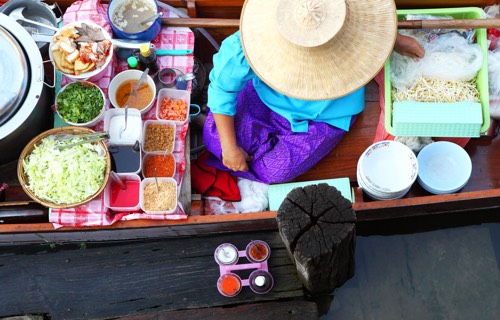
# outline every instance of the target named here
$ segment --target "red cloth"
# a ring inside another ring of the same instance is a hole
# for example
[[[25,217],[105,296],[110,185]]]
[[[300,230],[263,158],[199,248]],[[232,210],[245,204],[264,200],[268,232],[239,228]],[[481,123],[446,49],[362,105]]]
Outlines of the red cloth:
[[[384,70],[382,69],[377,75],[374,79],[379,86],[379,96],[381,111],[378,124],[373,143],[384,140],[394,140],[394,137],[385,130],[385,112],[384,89],[385,91],[384,84]],[[435,141],[447,141],[452,142],[459,145],[463,148],[469,142],[470,138],[431,138]]]
[[[205,164],[206,160],[210,154],[206,151],[201,154],[199,158],[191,163],[191,180],[193,189],[204,196],[209,197],[216,197],[226,201],[241,201],[241,196],[237,182],[237,178],[233,176],[227,171],[220,170]]]

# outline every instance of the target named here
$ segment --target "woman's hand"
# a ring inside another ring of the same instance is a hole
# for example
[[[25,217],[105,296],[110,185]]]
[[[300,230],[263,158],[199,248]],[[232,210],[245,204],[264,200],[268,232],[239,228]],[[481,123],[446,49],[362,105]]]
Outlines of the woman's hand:
[[[408,36],[402,35],[398,33],[395,44],[394,49],[399,54],[413,58],[415,60],[417,60],[424,57],[425,51],[421,44],[417,40],[413,38]]]
[[[251,161],[251,158],[242,148],[238,146],[234,129],[234,117],[226,115],[213,113],[220,139],[222,154],[222,161],[225,166],[234,171],[248,171],[248,166],[247,161]]]
[[[248,167],[247,162],[251,160],[251,158],[242,148],[238,146],[226,148],[222,145],[222,160],[224,165],[230,169],[234,171],[248,171]]]

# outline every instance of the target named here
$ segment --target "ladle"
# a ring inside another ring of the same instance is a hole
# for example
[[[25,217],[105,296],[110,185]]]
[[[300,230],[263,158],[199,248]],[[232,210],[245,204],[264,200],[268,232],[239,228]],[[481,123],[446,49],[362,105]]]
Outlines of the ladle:
[[[26,8],[24,7],[20,7],[13,10],[13,11],[9,13],[9,16],[15,19],[16,20],[20,20],[27,23],[43,27],[54,31],[58,33],[59,29],[51,25],[49,25],[25,18],[22,12]]]
[[[148,18],[145,20],[141,22],[140,21],[140,25],[143,25],[156,20],[159,17],[163,15],[163,12],[160,12],[156,14],[149,18]]]

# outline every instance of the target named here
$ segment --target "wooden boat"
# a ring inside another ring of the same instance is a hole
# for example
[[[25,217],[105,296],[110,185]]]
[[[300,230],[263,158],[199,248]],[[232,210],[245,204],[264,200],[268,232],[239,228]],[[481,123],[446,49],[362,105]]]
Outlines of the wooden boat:
[[[357,214],[358,222],[391,221],[395,219],[417,217],[458,217],[465,212],[485,210],[498,210],[500,206],[500,138],[498,134],[498,123],[493,120],[488,134],[471,140],[465,148],[472,159],[473,171],[470,180],[464,188],[457,193],[442,195],[432,195],[421,188],[418,184],[414,184],[409,193],[403,199],[382,201],[373,201],[364,196],[356,181],[356,167],[359,156],[373,141],[380,114],[378,85],[373,81],[367,85],[366,96],[366,109],[359,117],[355,125],[338,146],[314,168],[299,177],[294,181],[304,181],[348,177],[354,192],[353,208]],[[108,227],[88,227],[78,228],[64,227],[56,230],[51,223],[47,222],[47,209],[31,201],[16,184],[15,164],[0,167],[0,176],[11,183],[11,187],[5,191],[0,208],[0,218],[5,220],[0,226],[0,243],[26,243],[72,241],[90,241],[123,240],[204,234],[213,233],[276,229],[276,211],[257,212],[241,214],[205,215],[203,211],[203,200],[192,199],[188,203],[187,211],[191,214],[186,220],[174,221],[159,221],[147,220],[119,221]],[[185,1],[163,0],[166,4],[184,9],[191,17],[215,19],[219,18],[238,19],[244,0],[189,0]],[[496,0],[461,0],[419,1],[401,0],[396,2],[399,8],[470,6],[485,6],[495,4]],[[218,42],[235,31],[234,27],[206,28],[212,37]],[[215,49],[209,47],[205,38],[199,38],[196,46],[203,46],[204,50],[200,50],[199,57],[204,61],[210,61]],[[71,4],[71,0],[56,1],[63,9]],[[186,192],[190,197],[189,174],[186,174],[185,184]]]

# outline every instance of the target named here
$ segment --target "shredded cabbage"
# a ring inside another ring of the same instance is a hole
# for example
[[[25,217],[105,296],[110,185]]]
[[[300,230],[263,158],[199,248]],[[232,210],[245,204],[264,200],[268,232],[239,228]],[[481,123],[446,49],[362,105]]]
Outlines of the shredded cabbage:
[[[78,138],[59,141],[52,136],[43,139],[39,145],[34,147],[33,151],[23,161],[23,167],[28,180],[28,188],[38,197],[43,200],[58,204],[73,204],[84,200],[95,194],[99,189],[103,183],[106,166],[106,160],[103,149],[98,144],[87,143],[60,150],[56,146],[68,144],[83,140]]]

